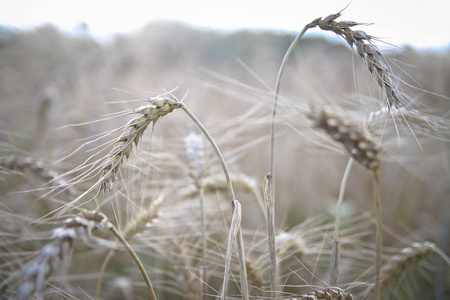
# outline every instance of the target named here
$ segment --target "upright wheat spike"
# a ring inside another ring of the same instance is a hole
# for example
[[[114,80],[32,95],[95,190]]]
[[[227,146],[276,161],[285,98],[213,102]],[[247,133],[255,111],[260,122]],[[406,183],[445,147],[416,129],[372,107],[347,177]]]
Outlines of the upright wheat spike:
[[[144,132],[151,123],[155,124],[159,119],[176,109],[181,107],[181,105],[177,98],[171,94],[163,94],[149,100],[150,104],[135,109],[135,112],[141,114],[141,117],[137,117],[129,121],[126,125],[123,133],[117,138],[111,151],[108,155],[102,167],[102,175],[100,179],[101,190],[107,191],[112,188],[118,172],[125,158],[129,157],[132,150],[133,144],[137,145],[141,138]]]

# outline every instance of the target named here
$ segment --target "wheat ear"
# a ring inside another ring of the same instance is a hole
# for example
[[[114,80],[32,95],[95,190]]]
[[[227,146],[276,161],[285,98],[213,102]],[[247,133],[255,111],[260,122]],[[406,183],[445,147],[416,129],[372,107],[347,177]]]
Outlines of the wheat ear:
[[[345,39],[350,46],[356,48],[356,51],[361,58],[366,64],[370,72],[376,75],[377,82],[386,97],[388,106],[390,109],[393,105],[397,108],[402,105],[396,85],[393,74],[387,63],[386,59],[376,46],[371,43],[372,37],[363,31],[357,30],[352,30],[352,27],[365,24],[352,21],[343,21],[337,22],[336,19],[340,17],[342,11],[338,12],[338,13],[329,15],[325,18],[320,18],[317,23],[320,29],[333,32],[337,35]]]
[[[110,224],[106,216],[96,211],[84,211],[74,217],[66,219],[62,224],[64,225],[53,230],[53,235],[54,241],[43,247],[39,255],[22,273],[20,277],[22,282],[19,284],[15,298],[17,300],[26,300],[31,298],[35,294],[42,295],[46,282],[50,276],[59,274],[62,269],[64,260],[68,257],[75,241],[89,237],[94,229],[109,229]]]
[[[22,282],[18,287],[15,300],[23,300],[30,299],[34,293],[41,295],[45,286],[46,282],[51,275],[60,273],[62,266],[62,262],[68,255],[72,247],[75,240],[83,240],[91,236],[91,232],[95,229],[105,230],[106,229],[110,230],[125,247],[128,251],[138,266],[147,285],[152,300],[156,300],[156,296],[149,278],[138,257],[131,247],[103,213],[95,211],[82,211],[76,216],[65,220],[62,226],[53,230],[53,237],[55,241],[47,245],[42,249],[38,258],[28,267],[24,271],[21,277]]]
[[[345,120],[341,117],[313,106],[309,116],[313,121],[312,126],[323,130],[334,140],[342,144],[350,155],[352,157],[359,163],[371,171],[376,171],[379,167],[381,150],[360,124],[352,123]]]
[[[396,255],[389,259],[386,263],[381,270],[380,276],[379,287],[380,291],[386,290],[395,279],[409,268],[417,264],[422,260],[433,254],[438,253],[436,247],[433,243],[429,242],[425,242],[421,243],[416,243],[409,247],[403,249],[401,254]],[[376,292],[377,286],[372,286],[367,289],[363,298],[367,298],[371,295]]]
[[[33,175],[42,180],[53,187],[63,190],[69,194],[74,194],[74,192],[60,176],[61,175],[52,170],[48,169],[40,162],[31,157],[22,157],[12,154],[14,155],[4,156],[0,157],[0,168],[4,168],[13,171],[18,171],[23,172],[30,171]]]
[[[353,300],[353,296],[349,293],[339,288],[335,287],[329,287],[327,288],[326,288],[322,291],[317,290],[313,292],[307,294],[301,295],[294,297],[288,298],[288,300]]]
[[[101,170],[102,174],[100,180],[99,179],[101,190],[109,191],[114,183],[118,172],[125,158],[129,157],[133,148],[133,144],[137,145],[141,138],[144,132],[151,123],[155,124],[160,118],[168,114],[174,110],[181,107],[180,103],[176,97],[171,94],[163,94],[149,100],[150,104],[135,109],[135,113],[143,115],[130,120],[125,126],[124,132],[117,138],[113,145],[113,148],[106,158]]]
[[[260,268],[257,264],[257,263],[252,260],[251,257],[247,256],[246,259],[246,270],[247,272],[249,285],[256,289],[258,291],[262,291],[264,282],[263,275]]]

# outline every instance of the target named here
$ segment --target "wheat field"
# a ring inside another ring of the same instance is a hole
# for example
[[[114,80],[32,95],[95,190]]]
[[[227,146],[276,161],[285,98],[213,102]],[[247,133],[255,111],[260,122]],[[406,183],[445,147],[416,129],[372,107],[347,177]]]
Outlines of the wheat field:
[[[296,35],[245,31],[227,34],[195,29],[171,23],[151,23],[135,36],[117,35],[112,42],[98,43],[88,36],[69,36],[48,25],[31,31],[6,33],[0,39],[1,150],[0,155],[0,299],[380,299],[450,299],[450,163],[450,58],[448,49],[440,53],[422,52],[409,48],[385,48],[383,41],[370,35],[370,26],[360,21],[346,21],[345,11],[310,20]],[[330,32],[328,40],[305,34],[316,31]]]

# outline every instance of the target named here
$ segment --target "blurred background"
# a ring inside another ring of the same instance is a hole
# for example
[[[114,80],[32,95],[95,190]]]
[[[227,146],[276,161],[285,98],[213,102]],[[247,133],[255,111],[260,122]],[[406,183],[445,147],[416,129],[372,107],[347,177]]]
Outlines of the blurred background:
[[[231,163],[233,172],[249,176],[261,185],[268,168],[270,101],[281,61],[294,36],[308,22],[343,9],[349,3],[345,1],[225,1],[129,1],[120,5],[106,1],[2,1],[0,13],[0,125],[1,155],[20,153],[43,161],[51,168],[63,173],[82,163],[90,155],[82,150],[69,159],[59,163],[55,162],[78,147],[81,139],[122,126],[129,118],[119,118],[60,129],[62,126],[98,120],[109,114],[143,105],[129,100],[152,97],[177,87],[175,93],[180,99],[187,93],[184,101],[207,126]],[[404,92],[420,104],[420,108],[448,122],[450,107],[450,34],[444,1],[352,1],[340,19],[375,24],[359,28],[383,41],[373,41],[390,59],[394,72],[404,84]],[[389,147],[382,167],[381,180],[385,225],[396,233],[413,241],[432,240],[448,253],[450,247],[448,233],[450,182],[448,141],[417,133],[416,137]],[[348,160],[347,154],[328,150],[301,134],[305,124],[281,117],[276,164],[277,194],[277,226],[287,230],[309,217],[324,213],[333,217],[341,179]],[[282,83],[281,94],[286,99],[284,109],[292,103],[312,103],[353,107],[376,94],[367,71],[346,43],[334,35],[312,30],[300,43],[288,64]],[[345,215],[355,215],[372,211],[372,180],[364,168],[355,166],[350,176],[346,196]],[[153,135],[169,139],[165,149],[181,154],[184,136],[197,129],[177,111],[161,120]],[[261,228],[261,215],[254,212],[260,208],[245,192],[237,196],[243,203],[245,228]],[[13,184],[3,176],[0,185],[3,197],[8,198],[12,193],[30,189],[32,185],[17,177]],[[262,109],[248,116],[247,124],[240,117],[262,103]],[[398,238],[387,236],[386,244],[396,244]],[[360,108],[365,114],[375,106]]]

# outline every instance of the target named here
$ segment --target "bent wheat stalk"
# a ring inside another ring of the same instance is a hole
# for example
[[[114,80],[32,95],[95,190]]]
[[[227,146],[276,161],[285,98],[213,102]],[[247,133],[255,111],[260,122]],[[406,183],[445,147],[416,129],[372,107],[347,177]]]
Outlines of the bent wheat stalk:
[[[318,19],[317,19],[306,25],[293,41],[285,54],[280,67],[275,87],[272,114],[270,138],[270,155],[269,170],[264,180],[265,189],[264,189],[267,208],[268,230],[268,242],[270,262],[271,272],[270,271],[271,291],[276,293],[277,289],[277,265],[276,260],[275,237],[275,201],[274,196],[275,194],[274,179],[275,135],[275,122],[277,110],[277,104],[282,74],[289,58],[295,46],[308,29],[316,27],[318,24]]]
[[[226,259],[222,290],[221,299],[225,300],[228,290],[228,279],[231,261],[231,257],[232,247],[235,240],[237,238],[238,257],[240,266],[240,275],[242,296],[244,300],[248,300],[248,287],[245,262],[245,254],[241,229],[240,226],[242,215],[240,202],[236,199],[233,188],[231,177],[225,160],[219,148],[207,130],[194,114],[192,113],[184,103],[180,102],[179,105],[201,130],[212,146],[221,164],[226,178],[233,211],[232,220],[230,227],[230,231],[228,239]]]
[[[291,44],[286,52],[281,64],[276,82],[273,103],[270,141],[270,160],[269,171],[265,179],[268,183],[267,191],[268,201],[268,215],[269,249],[271,260],[271,287],[274,291],[276,288],[275,276],[276,278],[276,264],[273,245],[274,241],[274,237],[272,233],[274,230],[274,210],[275,206],[274,193],[274,172],[273,168],[274,164],[275,126],[275,122],[277,107],[277,103],[281,79],[284,69],[291,54],[296,45],[308,29],[314,28],[318,26],[323,30],[327,31],[331,31],[344,38],[352,48],[355,47],[358,54],[367,65],[371,73],[375,73],[377,77],[377,82],[384,92],[387,100],[387,105],[390,110],[393,104],[397,108],[402,105],[399,95],[399,92],[393,79],[394,77],[382,53],[371,42],[372,37],[363,31],[353,31],[351,27],[364,24],[351,21],[346,21],[336,22],[335,20],[341,16],[342,11],[324,18],[320,17],[307,24],[297,36]]]
[[[123,231],[123,240],[127,241],[131,239],[135,236],[143,232],[148,229],[148,225],[156,222],[159,216],[159,207],[162,202],[162,198],[159,198],[151,203],[149,208],[144,210],[139,213],[128,223]],[[111,249],[105,258],[100,270],[99,275],[96,292],[96,300],[100,299],[103,277],[107,267],[110,261],[116,253],[116,249]],[[125,246],[128,251],[134,250],[130,247]],[[116,236],[119,241],[123,243],[120,238]],[[135,255],[130,253],[134,259]],[[146,278],[146,283],[148,283]],[[113,232],[115,235],[117,234]]]

